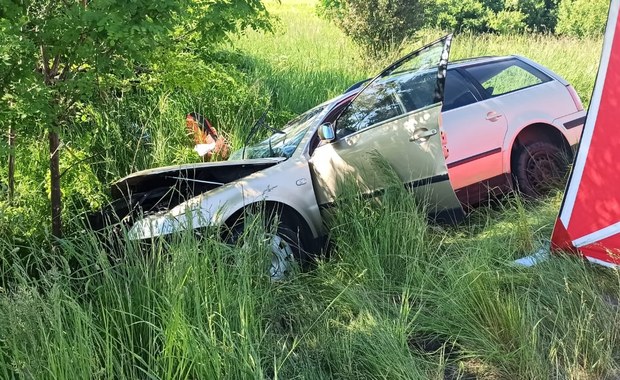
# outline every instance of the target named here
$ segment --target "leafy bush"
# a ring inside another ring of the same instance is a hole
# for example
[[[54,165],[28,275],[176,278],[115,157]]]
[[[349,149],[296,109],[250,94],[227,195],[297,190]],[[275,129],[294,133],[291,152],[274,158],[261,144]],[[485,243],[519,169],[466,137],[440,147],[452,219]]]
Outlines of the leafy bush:
[[[439,0],[426,7],[427,13],[428,26],[456,32],[496,32],[502,34],[521,32],[527,29],[535,31],[552,31],[556,26],[557,0],[508,0],[504,1],[488,0]]]
[[[554,31],[557,23],[557,11],[559,0],[511,0],[517,3],[511,6],[506,5],[506,9],[512,9],[517,10],[524,15],[524,21],[530,31]]]
[[[321,0],[319,7],[322,13],[335,22],[337,26],[341,29],[358,44],[374,55],[393,47],[412,35],[424,25],[424,19],[423,15],[424,3],[418,0],[396,0],[392,1],[382,0]]]
[[[481,2],[477,0],[438,0],[431,6],[427,8],[427,12],[432,13],[427,15],[428,21],[432,20],[430,26],[450,31],[457,32],[469,31],[476,32],[484,32],[489,31],[488,20],[489,9]]]
[[[526,26],[524,20],[526,17],[524,14],[518,11],[512,11],[502,10],[489,19],[489,26],[495,31],[501,34],[508,34],[523,31]]]
[[[527,31],[554,31],[557,23],[558,4],[559,0],[418,0],[408,3],[402,0],[391,2],[384,0],[374,0],[370,2],[364,2],[360,0],[321,0],[319,11],[328,17],[358,44],[375,53],[386,49],[413,35],[417,30],[426,27],[459,33],[464,32],[484,33],[489,32],[505,34]]]
[[[106,200],[103,183],[99,182],[93,171],[92,167],[88,162],[93,160],[88,156],[86,152],[80,149],[65,148],[65,155],[61,161],[60,165],[61,171],[65,185],[62,192],[63,202],[66,206],[63,211],[66,220],[73,215],[78,215],[82,210],[93,211],[101,207]],[[49,195],[49,171],[46,175],[46,191]]]
[[[559,6],[557,32],[559,34],[582,37],[587,36],[594,36],[602,34],[605,29],[607,15],[609,7],[609,0],[562,0]]]

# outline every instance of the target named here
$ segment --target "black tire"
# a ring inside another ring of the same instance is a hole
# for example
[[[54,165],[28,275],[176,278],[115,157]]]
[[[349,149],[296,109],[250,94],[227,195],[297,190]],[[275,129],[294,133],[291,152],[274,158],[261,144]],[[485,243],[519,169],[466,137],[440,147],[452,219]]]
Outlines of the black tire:
[[[265,235],[265,239],[271,247],[271,266],[267,269],[267,273],[270,277],[272,281],[281,281],[291,277],[296,264],[303,268],[308,261],[309,255],[304,243],[307,237],[304,226],[287,220],[279,214],[263,217]],[[236,221],[226,234],[225,241],[233,245],[238,245],[243,244],[242,240],[246,226],[246,220],[252,220],[246,216],[241,218]]]
[[[529,197],[536,198],[548,194],[551,190],[559,188],[565,183],[570,157],[569,153],[564,149],[546,141],[539,141],[520,147],[514,158],[513,165],[513,174],[518,190],[523,194]]]

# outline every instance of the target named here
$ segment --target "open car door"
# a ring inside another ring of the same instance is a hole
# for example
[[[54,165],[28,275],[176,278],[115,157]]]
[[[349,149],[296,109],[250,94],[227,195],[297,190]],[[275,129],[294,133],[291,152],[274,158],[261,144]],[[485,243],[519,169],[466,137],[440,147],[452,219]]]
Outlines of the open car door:
[[[450,183],[444,156],[440,131],[441,113],[451,36],[447,36],[411,53],[390,66],[368,83],[364,87],[343,110],[335,121],[335,139],[325,140],[314,150],[310,162],[313,171],[315,192],[320,206],[328,207],[342,191],[344,183],[354,180],[366,195],[378,195],[386,188],[388,179],[383,163],[387,163],[402,182],[430,206],[429,212],[438,216],[447,216],[451,219],[461,219],[463,211]]]

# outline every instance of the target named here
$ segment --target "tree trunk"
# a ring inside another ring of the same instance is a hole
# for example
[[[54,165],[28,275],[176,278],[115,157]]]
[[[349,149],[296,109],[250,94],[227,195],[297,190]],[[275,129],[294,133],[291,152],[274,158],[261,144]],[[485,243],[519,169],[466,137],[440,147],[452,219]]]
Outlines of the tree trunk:
[[[59,137],[57,132],[51,129],[50,128],[49,133],[50,163],[50,167],[51,179],[50,183],[51,187],[51,198],[52,220],[52,235],[59,240],[62,236],[62,226],[61,213],[62,209],[60,179],[59,156]]]
[[[15,136],[14,133],[13,124],[9,124],[8,143],[9,149],[8,172],[8,199],[11,204],[13,202],[14,194],[15,181],[14,177],[15,173],[15,161],[14,140]]]
[[[52,236],[57,239],[62,238],[62,221],[61,217],[62,207],[60,179],[61,177],[59,164],[60,146],[58,131],[54,130],[54,127],[59,127],[61,115],[56,115],[55,122],[51,124],[48,131],[50,155],[50,191],[51,205],[52,227]],[[60,62],[60,56],[58,55],[54,58],[52,67],[49,66],[50,60],[46,46],[40,44],[40,55],[45,84],[51,87],[54,85],[54,78],[58,73]],[[56,93],[53,100],[53,105],[52,109],[59,109],[61,103],[58,97],[58,93]]]

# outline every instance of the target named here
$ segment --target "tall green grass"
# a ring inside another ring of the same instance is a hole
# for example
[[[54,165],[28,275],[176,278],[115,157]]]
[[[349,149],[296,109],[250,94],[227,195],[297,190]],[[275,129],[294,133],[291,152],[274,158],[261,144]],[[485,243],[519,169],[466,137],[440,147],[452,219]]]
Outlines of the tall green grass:
[[[368,202],[354,197],[342,203],[330,222],[333,248],[331,258],[318,261],[312,269],[283,282],[271,283],[266,272],[269,256],[258,234],[238,249],[188,233],[144,247],[129,242],[123,248],[123,259],[109,262],[109,252],[89,233],[64,241],[64,256],[44,254],[48,269],[35,278],[25,274],[17,262],[13,269],[14,282],[0,292],[0,372],[3,378],[231,378],[394,378],[411,379],[464,377],[537,379],[544,378],[597,379],[618,374],[617,362],[619,278],[617,273],[592,267],[577,258],[557,257],[534,268],[516,268],[511,261],[522,253],[524,236],[513,236],[516,229],[537,229],[545,221],[527,218],[541,205],[509,205],[499,212],[481,208],[470,225],[452,227],[429,226],[422,210],[404,189],[394,185],[378,202]],[[500,231],[498,224],[504,224],[512,231]]]
[[[70,187],[75,204],[66,211],[74,232],[61,242],[61,252],[45,242],[49,235],[41,223],[39,210],[45,210],[44,150],[34,146],[20,151],[20,193],[33,189],[39,195],[19,198],[16,206],[0,210],[0,378],[292,379],[466,379],[596,379],[617,377],[620,373],[618,360],[620,280],[616,272],[598,268],[572,257],[555,257],[534,268],[516,268],[511,261],[544,245],[559,206],[561,193],[533,203],[510,197],[475,210],[464,223],[456,227],[429,225],[419,204],[397,185],[375,203],[352,198],[342,202],[329,222],[332,249],[309,270],[283,282],[271,283],[266,275],[268,255],[259,230],[243,247],[234,248],[187,233],[143,247],[127,240],[119,253],[84,231],[76,214],[89,199],[91,176],[72,179],[83,187]],[[148,95],[139,91],[103,104],[84,115],[84,124],[99,131],[90,141],[69,132],[66,149],[75,149],[73,168],[92,172],[103,185],[132,171],[153,166],[193,161],[194,157],[184,132],[184,114],[194,110],[206,113],[237,147],[243,143],[250,124],[272,103],[268,122],[277,124],[337,94],[356,81],[372,75],[401,51],[385,57],[385,62],[370,61],[335,28],[314,15],[310,1],[269,3],[270,11],[281,19],[275,34],[248,32],[209,56],[218,58],[217,69],[192,63],[170,73],[170,83]],[[591,92],[600,49],[600,39],[579,40],[536,35],[528,36],[458,35],[454,41],[452,58],[497,54],[521,54],[550,67],[573,83],[586,102]],[[402,47],[405,51],[442,35],[440,31],[425,31]],[[200,77],[186,89],[174,86],[175,74]],[[97,158],[80,166],[84,152]]]

